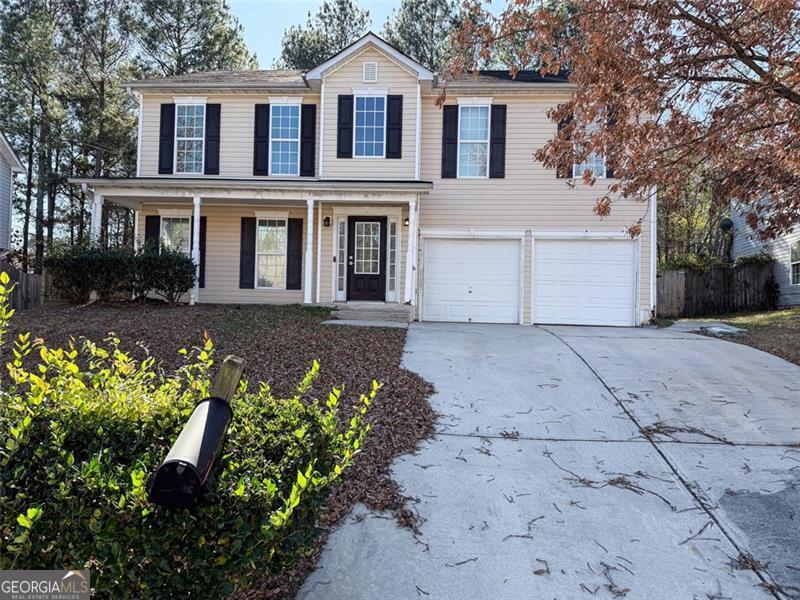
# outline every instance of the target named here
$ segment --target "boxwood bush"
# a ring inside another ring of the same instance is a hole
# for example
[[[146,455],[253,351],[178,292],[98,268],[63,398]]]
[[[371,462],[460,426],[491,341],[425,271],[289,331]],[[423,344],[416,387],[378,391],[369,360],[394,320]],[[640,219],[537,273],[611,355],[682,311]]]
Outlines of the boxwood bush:
[[[315,518],[328,487],[352,461],[369,429],[364,416],[379,387],[376,383],[361,397],[352,418],[342,425],[337,416],[340,392],[333,389],[324,405],[306,397],[320,367],[315,363],[292,398],[276,399],[267,385],[242,384],[233,404],[234,416],[222,454],[200,502],[191,509],[165,509],[148,503],[147,487],[197,401],[208,395],[214,358],[212,341],[184,353],[186,364],[171,376],[161,372],[151,357],[138,362],[122,350],[118,338],[54,349],[24,333],[9,344],[0,341],[0,351],[7,363],[8,381],[0,392],[0,569],[90,568],[97,598],[223,597],[231,591],[288,566],[306,552],[315,539]],[[0,338],[5,334],[13,311],[7,310],[8,278],[0,275]]]

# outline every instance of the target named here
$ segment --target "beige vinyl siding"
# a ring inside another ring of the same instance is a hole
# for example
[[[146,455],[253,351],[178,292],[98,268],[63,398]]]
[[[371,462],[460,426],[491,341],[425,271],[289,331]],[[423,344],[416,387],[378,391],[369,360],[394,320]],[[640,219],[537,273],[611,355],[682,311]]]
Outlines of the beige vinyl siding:
[[[13,185],[13,173],[10,165],[3,155],[0,153],[0,249],[10,249],[10,239],[12,204],[11,197]]]
[[[254,117],[256,104],[270,103],[268,96],[263,94],[229,94],[207,96],[207,104],[221,104],[220,117],[220,176],[202,176],[212,178],[253,178]],[[140,177],[158,176],[160,113],[160,104],[173,102],[173,95],[160,95],[148,94],[143,96],[143,114],[141,150]],[[318,138],[320,113],[319,95],[303,95],[303,104],[317,104],[316,133]],[[318,173],[319,144],[316,143],[315,174]],[[275,178],[290,178],[283,175]]]
[[[288,211],[289,218],[303,218],[303,252],[304,256],[307,231],[306,208],[269,206],[230,206],[208,205],[201,208],[201,215],[207,217],[206,245],[205,286],[199,290],[199,303],[302,303],[304,295],[303,290],[264,289],[239,289],[239,278],[241,221],[241,217],[255,217],[255,211],[270,211],[281,212]],[[186,209],[186,205],[148,205],[139,212],[139,231],[143,236],[146,215],[159,215],[158,208],[181,208]],[[301,289],[304,284],[305,265],[303,261],[303,276],[301,280]]]
[[[352,58],[324,78],[325,91],[325,128],[323,176],[328,179],[411,179],[415,176],[416,115],[417,80],[415,76],[375,49],[368,49]],[[387,89],[389,95],[402,94],[403,100],[402,159],[366,158],[336,159],[338,95],[352,95],[354,90],[365,90],[370,89]],[[378,83],[363,83],[363,62],[378,62]]]
[[[538,231],[577,232],[619,232],[643,218],[642,231],[639,242],[639,308],[644,311],[650,307],[650,217],[647,205],[633,200],[618,199],[614,202],[611,216],[601,219],[592,213],[596,198],[605,193],[607,182],[601,179],[593,188],[579,183],[575,188],[570,188],[566,180],[557,178],[554,170],[546,169],[532,158],[533,153],[555,134],[556,126],[547,116],[547,110],[565,98],[554,95],[506,96],[494,95],[493,104],[507,104],[507,126],[505,179],[441,179],[442,110],[435,105],[435,97],[427,94],[423,99],[421,153],[424,158],[421,168],[421,179],[433,181],[433,189],[420,203],[420,229],[487,229],[530,230],[534,237]],[[531,299],[531,244],[526,233],[524,273],[524,322],[529,322]],[[446,104],[457,104],[457,97],[451,93]]]

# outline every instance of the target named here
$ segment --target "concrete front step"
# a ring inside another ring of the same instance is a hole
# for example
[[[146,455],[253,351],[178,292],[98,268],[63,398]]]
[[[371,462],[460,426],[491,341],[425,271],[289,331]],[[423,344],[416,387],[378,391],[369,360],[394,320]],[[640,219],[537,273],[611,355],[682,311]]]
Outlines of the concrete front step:
[[[332,311],[331,315],[334,319],[345,320],[378,321],[409,322],[412,314],[411,307],[397,304],[358,304],[348,303],[337,308],[337,310]]]

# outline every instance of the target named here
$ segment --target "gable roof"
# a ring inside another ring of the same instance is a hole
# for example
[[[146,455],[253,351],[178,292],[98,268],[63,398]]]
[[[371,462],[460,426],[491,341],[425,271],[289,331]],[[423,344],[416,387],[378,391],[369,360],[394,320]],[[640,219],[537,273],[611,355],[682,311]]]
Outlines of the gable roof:
[[[21,161],[3,133],[0,130],[0,152],[7,160],[11,167],[12,173],[24,171],[24,167]]]
[[[419,79],[433,81],[434,73],[401,51],[370,31],[366,34],[342,50],[307,72],[306,79],[320,79],[328,70],[369,46],[374,46],[395,61],[416,74]]]

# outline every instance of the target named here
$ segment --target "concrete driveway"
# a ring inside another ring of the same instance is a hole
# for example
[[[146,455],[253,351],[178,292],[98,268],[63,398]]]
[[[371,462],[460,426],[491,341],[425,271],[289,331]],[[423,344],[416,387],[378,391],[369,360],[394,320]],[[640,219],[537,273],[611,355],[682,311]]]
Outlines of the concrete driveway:
[[[404,364],[434,384],[437,392],[430,401],[441,414],[436,437],[394,465],[395,477],[415,503],[421,522],[418,535],[397,527],[390,516],[372,513],[361,506],[331,535],[318,567],[297,596],[302,599],[516,599],[585,598],[700,599],[800,597],[800,367],[743,345],[671,330],[431,324],[414,324],[409,331]]]

